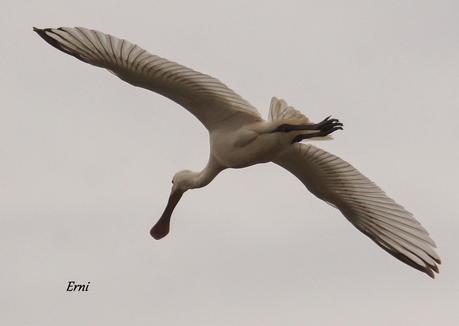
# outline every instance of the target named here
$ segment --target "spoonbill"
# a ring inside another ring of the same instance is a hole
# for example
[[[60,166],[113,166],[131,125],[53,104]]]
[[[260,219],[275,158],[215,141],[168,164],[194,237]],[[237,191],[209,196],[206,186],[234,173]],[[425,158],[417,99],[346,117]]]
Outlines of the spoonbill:
[[[178,103],[200,120],[209,133],[210,153],[207,165],[202,171],[196,172],[185,170],[177,172],[173,177],[171,193],[163,214],[150,232],[153,238],[160,239],[169,234],[171,214],[186,190],[207,186],[222,170],[229,168],[242,168],[261,163],[272,162],[291,172],[316,196],[339,210],[353,225],[391,255],[410,266],[434,278],[434,272],[438,273],[439,257],[434,249],[436,245],[422,225],[405,209],[390,198],[374,183],[351,165],[338,157],[303,141],[317,139],[331,139],[331,133],[342,129],[343,124],[329,116],[317,124],[281,99],[273,97],[271,101],[268,120],[264,120],[255,107],[215,78],[152,54],[129,41],[93,30],[79,27],[73,28],[62,27],[58,28],[33,29],[36,33],[52,46],[84,62],[106,69],[128,83],[160,94]]]

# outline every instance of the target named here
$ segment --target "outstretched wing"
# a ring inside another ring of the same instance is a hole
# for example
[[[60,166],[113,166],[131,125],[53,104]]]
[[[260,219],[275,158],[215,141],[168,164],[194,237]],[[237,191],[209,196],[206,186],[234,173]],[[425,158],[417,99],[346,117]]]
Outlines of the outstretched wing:
[[[33,29],[48,43],[60,50],[90,64],[107,69],[128,83],[154,91],[176,102],[184,107],[200,120],[208,130],[216,129],[223,124],[228,125],[232,123],[236,125],[254,122],[262,120],[257,110],[245,100],[218,80],[209,76],[149,53],[140,47],[129,42],[100,32],[79,27],[73,28],[62,27],[57,29]]]
[[[348,163],[336,156],[314,146],[296,143],[278,157],[274,162],[292,173],[315,195],[340,210],[350,222],[382,248],[401,261],[425,273],[434,278],[434,272],[439,272],[436,264],[440,264],[440,259],[434,249],[436,247],[434,241],[430,238],[428,233],[410,213],[385,194],[379,187]]]

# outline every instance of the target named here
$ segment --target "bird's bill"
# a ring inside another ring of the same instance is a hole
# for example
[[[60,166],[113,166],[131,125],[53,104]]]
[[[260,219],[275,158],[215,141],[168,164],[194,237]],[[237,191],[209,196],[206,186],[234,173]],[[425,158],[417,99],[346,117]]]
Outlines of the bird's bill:
[[[155,239],[158,240],[164,237],[169,233],[170,227],[170,220],[174,209],[183,195],[182,191],[176,189],[172,189],[167,205],[162,215],[156,224],[152,228],[150,231],[151,236]]]

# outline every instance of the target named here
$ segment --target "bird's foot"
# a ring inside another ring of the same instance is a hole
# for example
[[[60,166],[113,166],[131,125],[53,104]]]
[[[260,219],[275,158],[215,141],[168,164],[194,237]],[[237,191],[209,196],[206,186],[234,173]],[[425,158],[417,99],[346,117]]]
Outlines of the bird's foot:
[[[292,143],[299,142],[305,139],[313,138],[318,137],[324,137],[338,130],[343,130],[343,124],[337,119],[331,119],[330,120],[331,116],[329,116],[319,123],[315,124],[313,130],[317,130],[316,131],[304,134],[301,134],[297,136],[293,139]]]
[[[330,116],[329,116],[319,123],[315,125],[316,128],[320,134],[319,136],[325,136],[337,130],[343,130],[343,125],[339,120],[334,118],[330,119],[332,117]]]

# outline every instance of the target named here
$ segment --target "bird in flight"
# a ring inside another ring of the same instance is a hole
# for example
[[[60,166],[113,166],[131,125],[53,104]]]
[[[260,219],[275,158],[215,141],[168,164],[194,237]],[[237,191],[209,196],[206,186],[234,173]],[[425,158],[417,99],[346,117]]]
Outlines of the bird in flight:
[[[376,244],[396,258],[434,278],[434,272],[438,273],[439,257],[434,249],[436,245],[422,225],[405,209],[390,198],[374,183],[351,165],[338,157],[312,145],[303,143],[304,140],[331,139],[331,133],[342,129],[342,123],[329,116],[317,124],[281,99],[272,98],[267,121],[262,118],[256,108],[217,79],[155,55],[128,41],[93,30],[79,27],[73,28],[62,27],[58,28],[33,29],[36,33],[52,46],[84,62],[106,69],[128,83],[160,94],[179,104],[200,120],[209,133],[210,151],[207,166],[200,172],[185,170],[177,172],[173,177],[171,193],[163,214],[150,232],[153,238],[160,239],[169,234],[171,214],[186,190],[207,186],[222,170],[229,168],[242,168],[261,163],[273,162],[292,173],[316,196],[339,210],[356,228],[373,240]]]

